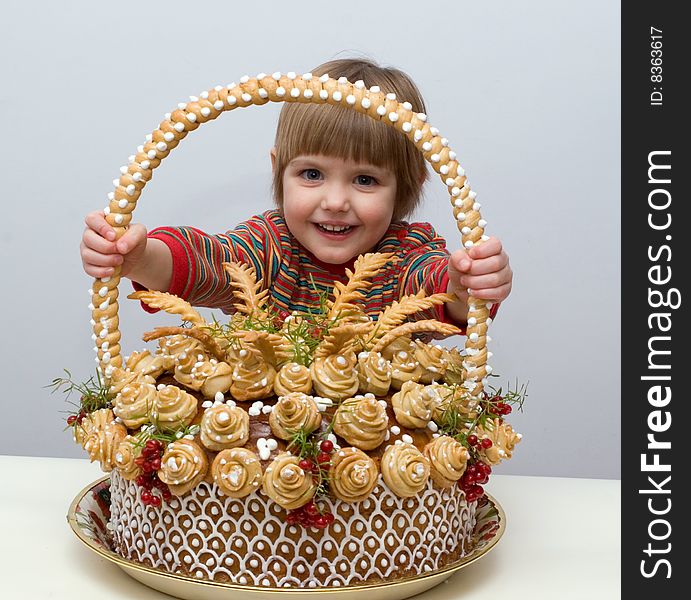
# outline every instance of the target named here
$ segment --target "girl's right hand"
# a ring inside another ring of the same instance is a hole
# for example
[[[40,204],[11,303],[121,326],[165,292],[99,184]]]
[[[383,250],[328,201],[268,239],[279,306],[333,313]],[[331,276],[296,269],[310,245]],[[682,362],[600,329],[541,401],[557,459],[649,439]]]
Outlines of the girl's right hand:
[[[103,211],[95,211],[88,214],[85,219],[86,227],[83,234],[80,246],[80,253],[84,270],[88,275],[98,278],[113,276],[115,266],[121,265],[121,275],[125,276],[129,273],[140,263],[144,256],[147,244],[147,229],[141,224],[131,223],[124,235],[116,241],[115,229],[105,220]]]

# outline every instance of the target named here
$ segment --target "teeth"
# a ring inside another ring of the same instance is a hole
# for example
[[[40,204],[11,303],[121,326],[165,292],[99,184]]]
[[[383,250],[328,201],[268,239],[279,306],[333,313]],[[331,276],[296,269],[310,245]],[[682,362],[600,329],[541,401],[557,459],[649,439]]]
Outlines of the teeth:
[[[335,232],[342,232],[350,229],[352,227],[350,226],[340,226],[325,224],[319,224],[319,227],[328,231]]]

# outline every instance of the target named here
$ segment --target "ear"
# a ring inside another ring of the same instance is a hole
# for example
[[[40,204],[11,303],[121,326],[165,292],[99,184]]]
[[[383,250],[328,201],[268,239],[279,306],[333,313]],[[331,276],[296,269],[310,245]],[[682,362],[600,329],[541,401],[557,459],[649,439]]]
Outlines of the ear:
[[[270,151],[270,156],[272,168],[272,175],[275,171],[276,163],[276,148],[277,147],[273,146]]]

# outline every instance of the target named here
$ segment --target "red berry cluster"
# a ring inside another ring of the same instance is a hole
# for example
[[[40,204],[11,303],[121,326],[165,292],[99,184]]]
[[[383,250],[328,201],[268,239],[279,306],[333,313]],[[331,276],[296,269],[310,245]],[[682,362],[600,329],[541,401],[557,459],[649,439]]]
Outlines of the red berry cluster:
[[[324,529],[333,522],[334,518],[333,514],[329,512],[323,512],[312,499],[307,504],[297,509],[289,511],[286,519],[289,524],[299,524],[305,527],[314,527],[320,529]],[[310,472],[321,478],[325,476],[325,472],[329,471],[331,464],[331,454],[334,450],[334,446],[333,442],[327,439],[320,442],[319,447],[319,451],[314,459],[306,457],[301,459],[298,464],[306,472]]]
[[[140,456],[135,460],[135,464],[141,468],[142,473],[136,477],[135,483],[143,489],[141,496],[142,501],[145,505],[149,505],[155,507],[161,506],[163,500],[168,501],[172,495],[167,485],[159,479],[157,472],[161,466],[161,458],[164,448],[163,443],[159,440],[149,439],[145,444]],[[153,494],[154,487],[159,490],[160,496]]]
[[[465,492],[466,498],[469,503],[479,499],[484,494],[484,490],[481,484],[486,484],[492,471],[491,466],[483,462],[479,461],[469,465],[461,478],[459,482],[461,489]]]
[[[78,414],[74,415],[70,415],[67,419],[67,425],[70,426],[74,425],[76,422],[79,426],[87,415],[83,408]]]
[[[486,449],[490,448],[493,444],[492,440],[488,438],[484,438],[480,440],[475,434],[469,434],[466,439],[470,446],[475,446],[479,445],[481,448]]]
[[[306,528],[309,527],[314,527],[318,529],[324,529],[334,522],[334,515],[330,512],[322,512],[314,501],[310,500],[307,504],[297,509],[288,511],[286,520],[289,525],[301,525]]]

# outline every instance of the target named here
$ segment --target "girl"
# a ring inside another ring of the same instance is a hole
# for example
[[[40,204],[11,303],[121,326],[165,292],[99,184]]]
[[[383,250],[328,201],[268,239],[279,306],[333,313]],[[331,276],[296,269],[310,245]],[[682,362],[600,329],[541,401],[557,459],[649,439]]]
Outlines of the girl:
[[[494,303],[491,315],[511,291],[513,273],[500,240],[492,238],[477,246],[448,253],[445,242],[428,223],[407,223],[404,219],[418,206],[427,173],[423,157],[413,144],[393,128],[350,110],[335,106],[287,103],[282,108],[271,153],[275,209],[253,217],[224,234],[210,235],[190,227],[161,227],[148,233],[143,224],[132,224],[119,241],[100,210],[86,216],[80,254],[86,273],[96,278],[112,275],[114,266],[122,265],[121,274],[132,280],[135,287],[171,292],[195,305],[222,309],[226,313],[232,312],[233,292],[221,263],[234,259],[254,266],[258,278],[278,308],[286,312],[304,311],[319,304],[319,294],[330,294],[336,281],[347,281],[346,271],[360,254],[371,252],[393,252],[397,257],[376,275],[367,294],[365,310],[371,317],[402,296],[424,289],[428,295],[440,292],[454,293],[458,300],[436,308],[433,314],[419,314],[415,318],[436,318],[463,327],[466,323],[468,294]],[[423,100],[414,82],[403,72],[358,59],[340,59],[320,65],[312,74],[359,80],[409,102],[417,113],[426,111]]]

